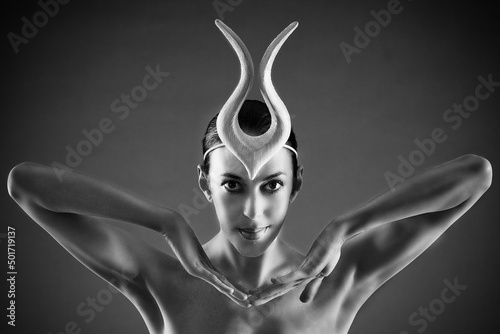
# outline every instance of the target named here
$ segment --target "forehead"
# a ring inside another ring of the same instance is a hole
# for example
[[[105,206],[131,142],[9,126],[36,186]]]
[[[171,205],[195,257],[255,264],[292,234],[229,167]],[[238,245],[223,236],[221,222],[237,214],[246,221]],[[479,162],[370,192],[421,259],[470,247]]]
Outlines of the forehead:
[[[237,157],[232,154],[226,147],[221,147],[211,152],[210,163],[210,174],[217,176],[227,172],[235,174],[245,179],[248,179],[248,174],[244,166]],[[285,148],[281,148],[259,171],[255,178],[256,180],[277,172],[282,172],[292,176],[291,157],[291,152]]]

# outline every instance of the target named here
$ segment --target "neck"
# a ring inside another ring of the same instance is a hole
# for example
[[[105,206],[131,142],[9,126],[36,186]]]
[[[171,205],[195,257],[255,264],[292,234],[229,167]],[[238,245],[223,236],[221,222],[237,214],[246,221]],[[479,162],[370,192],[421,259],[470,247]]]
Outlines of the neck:
[[[240,254],[228,240],[221,230],[217,235],[204,246],[208,256],[216,268],[222,272],[235,286],[241,286],[244,290],[256,288],[266,283],[269,283],[270,278],[275,276],[276,271],[287,261],[286,250],[286,245],[277,237],[264,253],[255,257],[248,257]]]

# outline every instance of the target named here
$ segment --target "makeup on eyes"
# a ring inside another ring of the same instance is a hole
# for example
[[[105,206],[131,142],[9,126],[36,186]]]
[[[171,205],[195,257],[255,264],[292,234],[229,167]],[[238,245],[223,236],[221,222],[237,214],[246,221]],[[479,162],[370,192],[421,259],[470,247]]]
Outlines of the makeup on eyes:
[[[230,179],[226,180],[223,180],[221,184],[227,191],[235,193],[242,191],[242,185],[237,181]],[[275,193],[281,189],[284,185],[283,181],[279,179],[275,179],[267,182],[264,186],[265,190],[270,193]],[[230,182],[240,185],[241,189],[232,189],[225,186],[230,183],[232,183]],[[276,189],[273,189],[267,188],[268,184],[276,183]]]

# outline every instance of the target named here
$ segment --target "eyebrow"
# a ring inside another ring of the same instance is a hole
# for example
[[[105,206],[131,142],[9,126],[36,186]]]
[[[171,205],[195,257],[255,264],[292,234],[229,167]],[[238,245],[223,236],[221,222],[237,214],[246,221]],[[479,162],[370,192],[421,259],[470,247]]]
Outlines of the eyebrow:
[[[220,175],[222,176],[232,178],[238,180],[243,180],[243,178],[239,176],[232,173],[226,172]],[[285,173],[280,171],[272,174],[264,178],[263,181],[267,181],[268,180],[276,177],[282,175],[288,175]]]

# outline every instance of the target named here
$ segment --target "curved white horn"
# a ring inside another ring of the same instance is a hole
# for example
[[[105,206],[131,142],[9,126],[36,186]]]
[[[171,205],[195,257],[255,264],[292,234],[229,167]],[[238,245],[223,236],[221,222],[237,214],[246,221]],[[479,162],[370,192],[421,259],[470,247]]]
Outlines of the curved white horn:
[[[240,79],[235,89],[227,101],[222,108],[217,118],[217,128],[218,136],[225,145],[244,165],[250,176],[249,168],[246,163],[245,156],[252,155],[252,148],[246,146],[244,142],[239,141],[240,134],[238,132],[242,133],[246,136],[239,126],[238,119],[239,112],[252,86],[253,82],[254,67],[251,56],[246,47],[239,37],[226,25],[218,19],[214,22],[224,35],[231,45],[236,53],[240,62],[240,66],[241,70]]]
[[[273,62],[279,50],[287,38],[299,24],[296,22],[292,23],[280,34],[275,38],[266,51],[260,64],[260,74],[261,92],[271,115],[271,125],[267,132],[258,136],[247,135],[239,126],[238,115],[242,105],[252,85],[253,71],[253,64],[248,50],[236,34],[220,20],[216,20],[215,23],[229,41],[239,58],[241,67],[241,77],[236,88],[220,112],[217,119],[217,129],[219,137],[225,145],[242,163],[247,171],[249,178],[253,180],[260,169],[286,142],[291,132],[291,121],[287,110],[274,88],[271,79],[271,71]]]
[[[291,121],[290,116],[286,107],[273,86],[271,74],[272,70],[272,66],[278,52],[286,40],[298,26],[298,22],[295,21],[286,27],[270,44],[262,58],[259,69],[259,76],[260,90],[271,116],[271,126],[265,135],[268,135],[267,153],[269,156],[262,165],[266,162],[280,149],[281,149],[288,139],[291,131]]]

